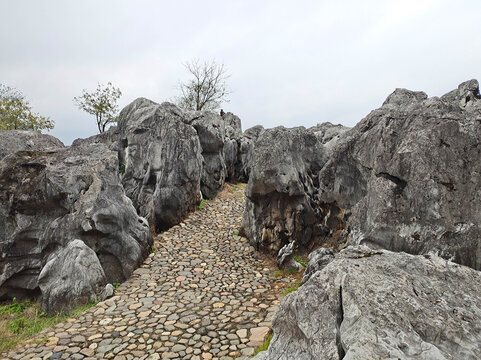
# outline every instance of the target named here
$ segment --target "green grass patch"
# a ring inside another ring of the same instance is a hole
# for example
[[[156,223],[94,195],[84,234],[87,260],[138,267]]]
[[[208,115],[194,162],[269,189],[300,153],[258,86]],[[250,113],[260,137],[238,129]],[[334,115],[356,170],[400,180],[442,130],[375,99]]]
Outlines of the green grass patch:
[[[199,202],[198,209],[199,211],[204,209],[204,206],[202,206],[210,200],[205,199],[201,199],[200,204]]]
[[[65,322],[69,317],[76,317],[96,304],[88,304],[80,306],[70,313],[47,316],[40,308],[40,304],[27,300],[19,303],[14,297],[12,303],[0,306],[0,352],[8,350],[38,333],[44,329],[55,325],[61,322]]]
[[[295,269],[288,269],[284,270],[279,270],[275,271],[270,275],[273,277],[285,277],[285,276],[297,274],[299,271]]]
[[[263,343],[257,347],[256,347],[254,352],[254,356],[258,354],[259,352],[267,350],[273,337],[273,332],[270,332],[267,336]]]
[[[303,260],[302,259],[298,257],[294,257],[294,260],[303,266],[306,267],[308,266],[308,262]]]
[[[117,282],[115,282],[111,284],[114,286],[114,294],[116,293],[121,284],[122,283]]]
[[[285,290],[283,294],[285,295],[283,296],[285,296],[290,293],[298,290],[298,289],[301,285],[301,283],[299,282],[297,283],[293,286]]]
[[[14,297],[11,304],[3,305],[5,306],[0,306],[0,314],[19,314],[23,313],[26,309],[32,305],[31,301],[29,300],[24,301],[23,303],[19,303],[15,297]]]

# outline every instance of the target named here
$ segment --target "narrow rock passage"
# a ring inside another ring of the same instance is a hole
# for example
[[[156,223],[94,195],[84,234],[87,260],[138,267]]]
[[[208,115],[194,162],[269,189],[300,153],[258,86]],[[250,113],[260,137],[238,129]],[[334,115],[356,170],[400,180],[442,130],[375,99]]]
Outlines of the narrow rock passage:
[[[271,325],[271,319],[282,295],[279,283],[289,286],[287,279],[278,280],[271,276],[275,269],[249,246],[246,239],[236,236],[244,208],[244,187],[227,185],[221,194],[212,201],[202,204],[203,209],[194,212],[182,223],[159,235],[156,239],[156,249],[125,283],[119,287],[114,297],[98,304],[77,318],[43,331],[33,340],[0,357],[11,359],[199,359],[248,359],[265,336]]]

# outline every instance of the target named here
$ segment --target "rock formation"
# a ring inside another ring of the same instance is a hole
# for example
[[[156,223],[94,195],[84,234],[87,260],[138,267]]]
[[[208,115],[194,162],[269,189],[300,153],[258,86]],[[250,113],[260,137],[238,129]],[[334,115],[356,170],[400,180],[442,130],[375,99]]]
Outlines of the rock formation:
[[[107,283],[104,271],[95,252],[82,241],[77,239],[68,243],[66,247],[53,254],[52,259],[47,262],[40,273],[38,279],[38,283],[41,291],[43,303],[43,310],[49,313],[71,310],[73,304],[83,304],[97,301],[103,286]]]
[[[279,250],[277,258],[277,265],[279,269],[284,270],[291,270],[298,271],[302,269],[302,265],[297,262],[294,258],[295,248],[295,241],[294,241],[287,244]]]
[[[253,156],[254,150],[254,145],[260,135],[264,130],[263,126],[258,125],[251,128],[247,129],[237,141],[237,157],[235,167],[235,179],[241,182],[247,183],[250,173],[251,161]]]
[[[443,257],[477,269],[481,269],[481,184],[481,165],[478,160],[481,153],[481,104],[478,82],[474,80],[461,84],[458,89],[440,98],[429,98],[424,93],[398,89],[386,99],[382,107],[372,112],[347,134],[344,140],[340,142],[319,174],[319,190],[321,202],[337,208],[346,214],[341,220],[349,230],[348,240],[350,244],[366,244],[374,248],[383,248],[415,254],[435,253]]]
[[[247,200],[242,225],[242,233],[248,237],[252,245],[259,250],[275,254],[288,242],[295,241],[302,250],[310,250],[314,244],[320,244],[318,239],[328,234],[330,230],[324,222],[325,215],[319,207],[317,191],[318,185],[318,174],[328,160],[327,156],[329,152],[323,146],[323,133],[319,134],[319,129],[307,130],[303,127],[288,129],[281,127],[261,131],[254,146],[249,164],[250,169],[249,180],[246,191]],[[346,131],[344,127],[335,127],[331,125],[333,129],[333,133]],[[336,134],[328,138],[328,140],[337,140]]]
[[[159,230],[166,229],[178,223],[197,206],[201,197],[213,198],[222,187],[227,178],[236,179],[236,166],[238,162],[238,141],[240,134],[240,119],[231,113],[226,113],[223,117],[208,111],[185,111],[169,103],[158,104],[140,97],[122,110],[119,118],[118,129],[119,137],[117,146],[111,145],[112,150],[118,149],[121,166],[126,167],[122,182],[127,194],[132,200],[139,214],[145,217]],[[112,136],[106,136],[109,142]],[[87,141],[105,141],[91,139]]]
[[[187,122],[195,128],[200,142],[202,158],[201,188],[202,196],[209,199],[213,198],[220,190],[224,184],[227,174],[224,152],[224,146],[226,138],[226,126],[224,120],[218,115],[212,112],[203,111],[192,114],[193,119]]]
[[[415,256],[403,253],[393,253],[385,250],[377,251],[361,246],[348,248],[342,251],[320,271],[315,272],[299,290],[286,296],[273,320],[274,337],[267,351],[256,356],[254,360],[292,360],[332,359],[357,360],[386,359],[438,359],[451,360],[460,359],[473,360],[478,359],[481,352],[481,278],[478,271],[453,263],[436,256]]]
[[[252,244],[261,250],[273,253],[289,241],[296,240],[300,247],[307,250],[325,244],[341,248],[346,244],[366,244],[374,248],[383,248],[415,254],[432,253],[481,270],[481,196],[479,190],[481,186],[481,164],[477,161],[481,153],[481,100],[477,81],[473,80],[462,84],[455,90],[440,98],[429,98],[424,93],[398,89],[386,99],[382,107],[372,112],[351,130],[325,123],[310,129],[271,129],[262,133],[255,146],[247,192],[247,206],[242,228]]]
[[[21,151],[13,153],[0,160],[0,298],[42,295],[40,291],[46,291],[43,305],[45,309],[54,310],[53,304],[62,304],[62,309],[73,307],[76,303],[64,303],[74,299],[65,295],[69,291],[59,279],[64,276],[67,280],[83,274],[61,273],[50,269],[62,269],[77,273],[82,267],[65,267],[67,251],[71,242],[78,239],[94,252],[104,272],[104,277],[93,276],[91,280],[98,285],[82,287],[80,300],[97,295],[84,293],[88,289],[101,289],[105,282],[120,282],[127,278],[148,254],[152,240],[146,220],[138,216],[130,200],[125,195],[118,173],[118,156],[100,143],[47,151]],[[43,272],[41,288],[38,277],[48,262],[50,270]],[[75,245],[79,254],[88,254],[92,258],[92,253]],[[58,289],[50,287],[54,283],[62,287]]]
[[[122,146],[120,160],[125,167],[122,183],[128,196],[141,216],[146,217],[151,225],[154,225],[157,230],[163,230],[180,222],[186,214],[194,209],[200,200],[200,182],[202,166],[202,161],[200,143],[195,130],[192,126],[184,123],[184,113],[174,105],[168,103],[158,104],[144,98],[140,98],[131,103],[121,111],[118,124],[120,135],[120,142]]]
[[[55,150],[64,147],[64,144],[56,138],[52,136],[32,131],[20,130],[0,130],[0,160],[9,154],[21,151],[42,151]]]

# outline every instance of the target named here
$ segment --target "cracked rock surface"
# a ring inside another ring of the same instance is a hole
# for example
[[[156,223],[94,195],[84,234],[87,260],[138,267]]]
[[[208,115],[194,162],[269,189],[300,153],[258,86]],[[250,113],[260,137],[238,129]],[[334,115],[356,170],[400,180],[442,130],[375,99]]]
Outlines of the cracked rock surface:
[[[429,97],[424,93],[397,88],[380,107],[372,112],[351,129],[324,123],[310,129],[296,128],[291,129],[277,128],[264,131],[259,137],[254,147],[247,190],[247,203],[242,229],[253,245],[263,252],[275,253],[288,242],[295,240],[301,250],[309,251],[320,246],[330,246],[338,249],[348,245],[364,244],[374,248],[382,248],[414,254],[435,254],[481,271],[481,141],[481,97],[477,80],[470,80],[459,85],[457,89],[441,97]]]
[[[349,132],[333,151],[331,156],[319,175],[320,197],[323,202],[334,204],[345,211],[350,216],[342,218],[349,230],[348,240],[350,244],[365,244],[373,248],[383,248],[415,254],[433,254],[481,270],[481,164],[478,160],[481,155],[481,101],[478,81],[472,80],[461,84],[455,90],[441,97],[428,98],[425,93],[398,89],[387,98],[382,107],[373,111]]]
[[[255,360],[292,360],[332,359],[357,360],[386,359],[440,359],[447,360],[462,359],[473,360],[478,359],[481,352],[481,279],[479,272],[435,256],[423,256],[372,250],[365,246],[357,246],[344,249],[320,271],[314,273],[306,283],[295,292],[288,295],[281,303],[273,321],[274,337],[268,350],[258,355]]]
[[[46,151],[18,151],[3,158],[0,162],[0,298],[25,297],[46,294],[42,299],[44,311],[51,312],[67,311],[87,299],[96,297],[106,282],[119,282],[128,278],[147,256],[152,240],[148,225],[144,219],[138,216],[120,183],[117,154],[108,150],[103,144],[87,144],[83,146],[75,146]],[[83,242],[85,249],[78,246],[73,249],[69,244],[75,240]],[[50,269],[43,272],[42,284],[39,288],[39,276],[46,265]],[[83,262],[95,266],[82,266],[75,262]],[[89,280],[90,270],[93,276]],[[79,257],[74,256],[73,250]],[[98,269],[99,262],[102,270]]]

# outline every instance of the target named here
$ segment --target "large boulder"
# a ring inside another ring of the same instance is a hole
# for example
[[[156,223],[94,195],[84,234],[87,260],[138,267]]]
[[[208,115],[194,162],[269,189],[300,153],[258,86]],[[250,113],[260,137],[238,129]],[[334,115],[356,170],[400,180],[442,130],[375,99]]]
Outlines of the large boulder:
[[[254,149],[254,145],[260,135],[264,130],[263,126],[257,125],[246,130],[238,140],[237,138],[237,153],[235,166],[234,173],[234,178],[241,182],[247,183],[250,175],[251,160],[253,156]]]
[[[348,215],[341,220],[350,231],[347,237],[349,244],[365,244],[375,248],[383,248],[415,254],[433,253],[476,269],[481,269],[481,164],[478,160],[481,155],[481,103],[478,82],[473,80],[462,84],[455,90],[440,98],[429,98],[424,93],[398,89],[387,98],[382,107],[372,112],[354,128],[345,134],[344,139],[336,145],[328,161],[319,174],[319,195],[322,203],[338,209]]]
[[[238,158],[239,150],[239,142],[242,136],[241,121],[239,117],[230,112],[228,112],[221,115],[223,120],[225,124],[226,134],[224,145],[224,155],[226,167],[227,176],[227,180],[233,181],[237,181],[238,177],[236,171],[236,166]]]
[[[7,155],[20,151],[45,151],[58,149],[64,147],[64,144],[56,138],[52,136],[33,131],[19,130],[0,130],[0,160]]]
[[[68,247],[71,241],[78,239],[95,252],[108,282],[120,282],[126,279],[148,254],[152,239],[146,220],[138,216],[130,200],[125,194],[120,181],[117,154],[100,143],[51,151],[20,151],[7,156],[0,161],[0,298],[8,298],[40,295],[38,277],[43,267],[54,257],[61,259],[62,250]],[[51,295],[44,298],[44,308],[52,309],[48,302],[54,301]],[[57,273],[58,278],[72,275]],[[60,294],[61,292],[49,291],[50,294]],[[49,279],[55,273],[49,272]]]
[[[103,286],[107,283],[104,271],[95,252],[81,240],[76,239],[68,243],[66,247],[55,253],[42,269],[38,279],[39,286],[42,294],[43,304],[43,310],[48,313],[61,312],[67,312],[71,310],[76,303],[90,303],[98,300],[98,294],[101,293]]]
[[[255,143],[249,163],[250,170],[248,184],[246,190],[246,209],[242,220],[241,231],[258,250],[275,254],[285,245],[289,242],[296,241],[297,245],[304,251],[309,250],[321,244],[321,239],[330,233],[329,224],[324,223],[325,212],[321,211],[317,197],[318,173],[327,161],[327,153],[324,149],[322,141],[323,137],[318,135],[315,131],[306,129],[302,127],[287,129],[283,127],[261,131]]]
[[[220,190],[224,184],[227,174],[224,152],[224,146],[226,139],[226,126],[222,117],[212,112],[206,111],[195,112],[195,116],[188,123],[194,127],[198,136],[202,150],[202,160],[201,191],[204,198],[212,199]]]
[[[155,226],[157,231],[166,229],[180,222],[190,211],[194,210],[200,200],[200,181],[202,173],[202,150],[196,130],[186,122],[186,114],[174,105],[169,103],[158,104],[143,98],[139,98],[127,106],[121,111],[118,124],[120,134],[121,152],[121,166],[125,171],[122,180],[127,196],[132,199],[134,205],[140,215],[147,218],[150,224]]]
[[[481,278],[478,271],[453,263],[436,256],[421,256],[372,250],[364,246],[348,248],[342,251],[320,271],[315,272],[304,285],[284,298],[273,320],[274,337],[267,351],[259,354],[255,360],[290,360],[333,359],[356,360],[387,359],[432,359],[453,360],[457,359],[476,360],[481,352]]]

